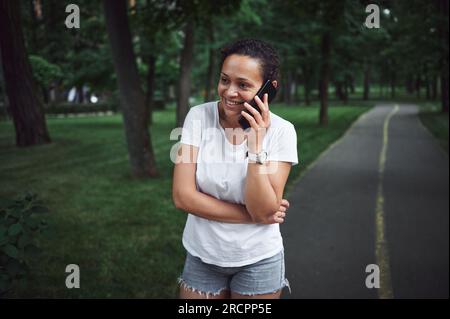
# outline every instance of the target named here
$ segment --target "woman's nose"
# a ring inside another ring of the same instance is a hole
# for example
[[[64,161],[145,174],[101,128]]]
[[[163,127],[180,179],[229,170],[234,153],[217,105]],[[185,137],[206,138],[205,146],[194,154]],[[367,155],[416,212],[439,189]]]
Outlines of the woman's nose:
[[[236,91],[232,92],[228,91],[230,92],[227,92],[226,96],[229,98],[234,98],[238,96],[238,93]]]
[[[236,97],[238,96],[238,92],[237,88],[236,88],[232,86],[230,86],[226,92],[226,95],[230,97]]]

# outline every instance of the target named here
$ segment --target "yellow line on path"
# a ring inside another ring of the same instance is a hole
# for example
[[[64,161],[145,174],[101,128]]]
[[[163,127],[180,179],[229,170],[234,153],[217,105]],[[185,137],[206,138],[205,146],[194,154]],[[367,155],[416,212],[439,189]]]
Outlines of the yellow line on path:
[[[379,160],[379,171],[378,188],[376,202],[376,213],[375,217],[376,237],[375,248],[376,262],[380,269],[380,288],[377,290],[379,298],[384,299],[393,298],[393,290],[391,280],[388,246],[385,234],[384,202],[383,187],[383,178],[385,166],[387,150],[388,148],[388,130],[390,119],[399,109],[398,105],[395,106],[385,119],[383,129],[383,142]]]

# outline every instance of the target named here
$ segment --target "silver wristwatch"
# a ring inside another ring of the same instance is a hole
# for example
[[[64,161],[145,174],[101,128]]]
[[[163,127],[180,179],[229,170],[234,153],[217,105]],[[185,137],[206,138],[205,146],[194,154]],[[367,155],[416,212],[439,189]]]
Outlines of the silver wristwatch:
[[[248,156],[249,160],[253,161],[259,164],[263,164],[266,162],[267,158],[268,155],[266,151],[262,151],[258,153],[252,153],[248,152]]]

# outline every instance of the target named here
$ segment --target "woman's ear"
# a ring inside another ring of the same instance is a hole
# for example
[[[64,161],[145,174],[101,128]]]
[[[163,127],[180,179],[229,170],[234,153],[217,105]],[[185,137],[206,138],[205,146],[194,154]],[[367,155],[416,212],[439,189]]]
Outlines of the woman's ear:
[[[276,89],[278,85],[278,82],[275,80],[273,81],[272,82],[273,85]]]

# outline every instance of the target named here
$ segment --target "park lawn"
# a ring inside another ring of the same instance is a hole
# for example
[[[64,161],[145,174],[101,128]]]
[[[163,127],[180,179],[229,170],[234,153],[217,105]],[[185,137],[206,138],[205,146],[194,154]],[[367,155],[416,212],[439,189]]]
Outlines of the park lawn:
[[[440,107],[437,103],[422,103],[421,106],[420,118],[425,127],[426,127],[438,141],[447,154],[449,150],[449,113],[442,113]]]
[[[152,139],[160,174],[159,178],[143,180],[130,179],[130,175],[121,116],[73,118],[49,118],[47,122],[53,143],[19,150],[14,145],[14,130],[11,122],[0,121],[0,197],[12,198],[26,191],[36,192],[52,212],[44,216],[51,226],[48,236],[38,238],[38,244],[42,249],[42,253],[30,261],[32,270],[28,283],[18,281],[9,297],[32,298],[174,298],[177,294],[177,279],[182,269],[185,253],[180,240],[187,215],[173,206],[171,198],[171,180],[173,165],[168,155],[175,142],[168,139],[175,120],[174,109],[154,112],[154,124],[151,128]],[[292,184],[312,161],[347,130],[351,123],[370,108],[361,106],[334,106],[329,108],[329,126],[324,128],[318,126],[318,107],[273,106],[272,111],[292,122],[297,130],[300,165],[294,166],[288,182],[287,192]],[[66,274],[65,269],[68,264],[76,264],[80,267],[81,289],[67,289],[65,285]]]

